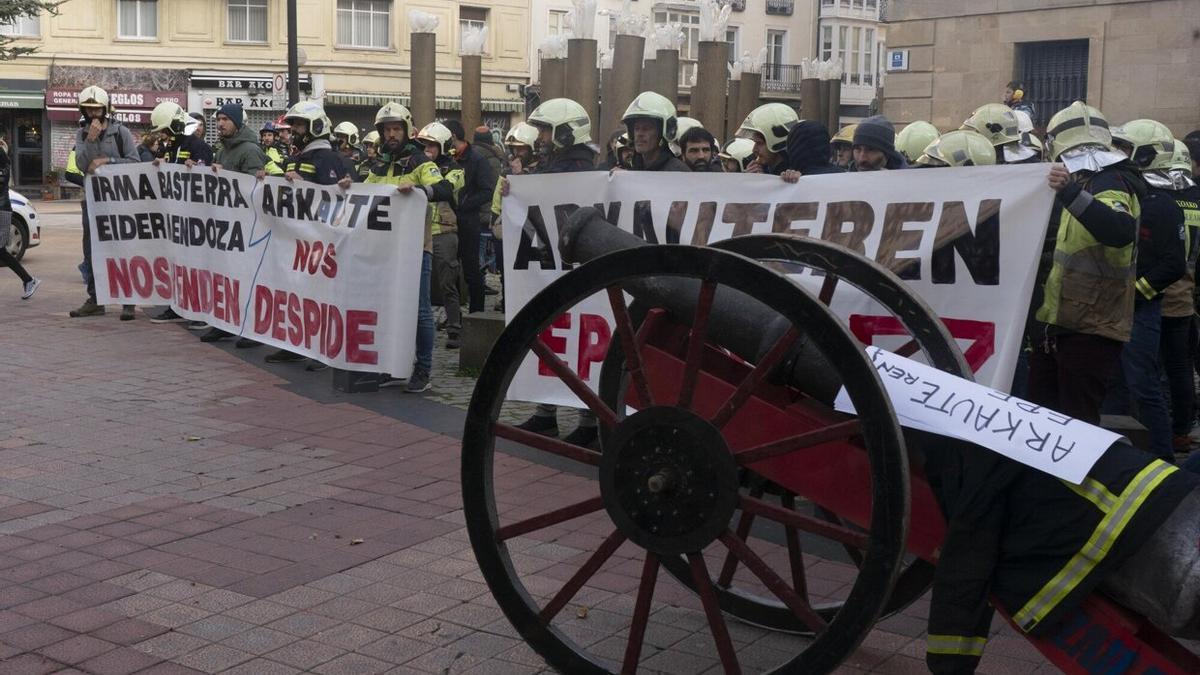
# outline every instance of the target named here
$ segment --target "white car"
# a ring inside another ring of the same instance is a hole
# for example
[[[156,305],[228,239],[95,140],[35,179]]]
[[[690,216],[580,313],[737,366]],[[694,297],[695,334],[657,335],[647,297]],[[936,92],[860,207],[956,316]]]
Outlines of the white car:
[[[40,222],[36,211],[31,202],[18,192],[9,189],[9,198],[13,214],[12,218],[10,235],[7,247],[8,252],[18,260],[22,258],[28,248],[35,247],[41,244]]]

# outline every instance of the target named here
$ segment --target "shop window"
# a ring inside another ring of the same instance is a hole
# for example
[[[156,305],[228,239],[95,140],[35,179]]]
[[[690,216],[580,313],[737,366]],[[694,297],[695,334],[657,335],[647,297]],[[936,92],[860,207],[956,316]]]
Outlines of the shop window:
[[[242,42],[265,43],[267,39],[267,0],[227,0],[228,40],[232,42]]]
[[[30,16],[17,17],[10,23],[0,23],[0,35],[4,35],[22,37],[40,37],[40,17],[37,15]]]
[[[125,39],[157,39],[157,0],[118,0],[118,37]]]
[[[344,47],[385,48],[390,47],[390,18],[391,2],[387,0],[337,0],[337,45]]]

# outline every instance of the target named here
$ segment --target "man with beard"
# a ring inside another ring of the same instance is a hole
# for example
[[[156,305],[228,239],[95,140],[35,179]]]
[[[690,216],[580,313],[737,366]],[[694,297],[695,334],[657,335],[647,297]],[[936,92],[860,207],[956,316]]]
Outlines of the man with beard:
[[[633,170],[652,171],[689,171],[688,166],[674,156],[669,146],[675,139],[678,130],[675,105],[657,92],[643,92],[632,101],[622,117],[634,150],[632,165]]]
[[[445,202],[453,199],[453,187],[435,163],[428,158],[423,147],[410,137],[413,124],[411,113],[405,106],[395,102],[388,102],[376,113],[375,126],[380,136],[380,161],[372,170],[365,182],[370,183],[395,185],[399,193],[407,193],[417,189],[424,191],[429,202]],[[430,296],[433,260],[431,223],[427,221],[420,278],[415,367],[405,386],[405,393],[418,393],[429,390],[435,329]],[[399,384],[401,380],[390,378],[381,382],[380,386]]]
[[[702,127],[696,126],[687,130],[679,137],[678,144],[681,151],[682,159],[692,172],[721,172],[722,168],[717,158],[716,141],[712,134]]]
[[[796,111],[789,106],[781,103],[767,103],[756,108],[745,118],[737,133],[737,137],[752,140],[755,159],[742,170],[746,173],[766,173],[779,176],[788,169],[787,146],[788,133],[800,121]]]
[[[895,129],[891,122],[881,115],[877,115],[868,118],[857,124],[853,139],[853,171],[859,172],[902,169],[908,166],[904,158],[895,148]]]

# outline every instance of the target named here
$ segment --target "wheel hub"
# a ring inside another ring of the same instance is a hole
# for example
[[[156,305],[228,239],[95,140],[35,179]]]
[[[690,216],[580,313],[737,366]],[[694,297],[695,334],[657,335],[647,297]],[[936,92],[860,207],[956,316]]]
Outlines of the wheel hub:
[[[737,507],[738,496],[737,465],[720,432],[703,418],[682,409],[660,406],[640,411],[623,420],[605,442],[600,467],[600,487],[605,507],[615,524],[631,541],[659,555],[676,555],[702,550],[726,529]]]

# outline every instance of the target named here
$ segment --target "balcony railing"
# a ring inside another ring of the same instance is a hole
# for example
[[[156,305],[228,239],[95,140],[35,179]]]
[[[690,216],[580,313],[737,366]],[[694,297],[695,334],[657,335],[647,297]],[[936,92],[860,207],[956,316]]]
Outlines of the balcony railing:
[[[780,15],[789,16],[793,14],[794,0],[766,0],[766,13],[769,15]]]
[[[731,4],[732,11],[744,11],[746,6],[746,0],[732,0],[727,4]]]
[[[767,63],[762,66],[761,75],[761,88],[766,91],[799,93],[802,74],[801,65]]]

